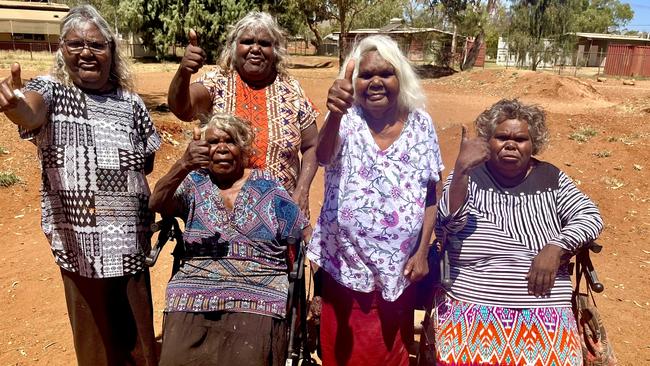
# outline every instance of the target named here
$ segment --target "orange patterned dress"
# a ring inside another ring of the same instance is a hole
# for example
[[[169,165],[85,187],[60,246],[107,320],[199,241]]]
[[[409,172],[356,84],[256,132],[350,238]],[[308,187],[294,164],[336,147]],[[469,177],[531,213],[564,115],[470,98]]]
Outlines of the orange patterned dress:
[[[294,191],[300,171],[300,151],[302,131],[314,124],[319,113],[307,97],[297,81],[291,77],[278,76],[273,83],[263,89],[253,89],[244,83],[236,71],[226,72],[217,67],[201,76],[196,82],[206,87],[209,92],[213,102],[212,112],[231,114],[249,120],[255,132],[254,151],[249,160],[249,168],[267,169],[290,192]]]

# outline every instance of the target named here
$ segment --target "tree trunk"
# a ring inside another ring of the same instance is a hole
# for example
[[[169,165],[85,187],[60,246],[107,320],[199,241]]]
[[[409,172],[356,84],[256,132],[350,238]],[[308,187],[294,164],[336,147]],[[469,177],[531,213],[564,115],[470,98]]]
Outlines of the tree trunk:
[[[457,26],[455,23],[453,27],[453,32],[451,46],[451,67],[453,67],[455,63],[455,59],[457,44]]]
[[[470,49],[467,53],[467,55],[461,67],[463,71],[472,69],[474,65],[479,54],[481,48],[484,42],[485,35],[483,30],[481,29],[479,33],[475,38]]]
[[[339,16],[340,27],[339,44],[339,71],[344,67],[343,63],[346,55],[347,55],[347,38],[346,15],[346,11],[347,3],[343,0],[338,0]]]
[[[323,41],[322,37],[316,25],[310,21],[308,21],[308,25],[313,34],[314,34],[315,38],[310,40],[310,43],[315,47],[317,56],[318,55],[322,54],[321,53]]]

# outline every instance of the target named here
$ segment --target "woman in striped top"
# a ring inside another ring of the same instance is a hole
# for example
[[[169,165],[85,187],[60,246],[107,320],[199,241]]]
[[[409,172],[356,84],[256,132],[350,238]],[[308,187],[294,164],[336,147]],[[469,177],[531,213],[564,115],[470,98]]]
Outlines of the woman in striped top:
[[[502,100],[481,114],[475,121],[478,137],[468,138],[464,127],[459,155],[454,170],[447,179],[439,207],[437,233],[443,236],[450,262],[452,283],[446,294],[438,296],[436,342],[439,365],[470,365],[582,365],[582,358],[576,323],[571,310],[571,283],[567,266],[568,260],[581,246],[597,238],[604,224],[595,204],[577,188],[570,178],[556,167],[531,157],[540,152],[548,140],[545,113],[538,107],[524,104],[516,100]]]

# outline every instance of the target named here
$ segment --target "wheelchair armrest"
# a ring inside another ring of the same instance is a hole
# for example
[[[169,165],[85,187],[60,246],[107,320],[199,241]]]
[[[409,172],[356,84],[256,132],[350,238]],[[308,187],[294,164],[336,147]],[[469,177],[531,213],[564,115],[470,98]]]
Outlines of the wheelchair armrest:
[[[604,291],[604,286],[599,280],[597,274],[590,257],[590,252],[597,253],[601,252],[602,246],[596,242],[592,241],[586,245],[577,252],[575,261],[580,264],[581,270],[585,276],[587,283],[591,290],[597,293],[600,293]]]
[[[182,234],[180,228],[176,219],[172,217],[165,217],[151,225],[152,233],[159,232],[156,242],[152,247],[150,252],[145,259],[146,265],[150,267],[156,263],[160,253],[167,242],[171,240],[176,240],[178,244],[182,244]]]

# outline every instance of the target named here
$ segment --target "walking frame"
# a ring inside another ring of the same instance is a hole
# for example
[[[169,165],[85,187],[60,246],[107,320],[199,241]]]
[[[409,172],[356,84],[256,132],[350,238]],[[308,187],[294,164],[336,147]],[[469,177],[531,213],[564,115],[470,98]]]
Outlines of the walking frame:
[[[289,270],[288,275],[289,285],[286,317],[288,333],[288,344],[286,366],[308,366],[317,364],[311,357],[310,350],[308,346],[307,327],[307,300],[309,296],[305,278],[305,256],[302,238],[298,235],[285,239],[288,250],[288,258]],[[173,258],[172,275],[179,270],[181,261],[185,253],[185,245],[183,239],[183,233],[177,220],[172,217],[164,217],[152,225],[152,233],[158,232],[158,236],[145,263],[151,267],[155,264],[165,244],[170,241],[176,241],[175,247],[172,252]]]

